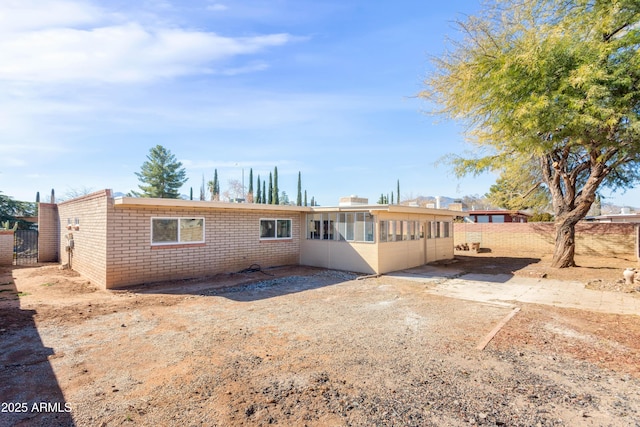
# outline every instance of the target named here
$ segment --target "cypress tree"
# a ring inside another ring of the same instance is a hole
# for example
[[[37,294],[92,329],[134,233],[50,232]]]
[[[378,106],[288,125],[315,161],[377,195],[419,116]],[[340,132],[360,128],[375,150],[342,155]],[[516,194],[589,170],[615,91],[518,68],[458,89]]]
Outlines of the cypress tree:
[[[301,206],[302,204],[302,200],[301,181],[301,173],[299,170],[298,178],[297,191],[297,195],[296,204],[297,206]]]
[[[251,167],[249,174],[249,185],[247,198],[249,202],[253,203],[254,201],[254,197],[253,178],[253,172]]]
[[[398,178],[397,183],[397,204],[400,204],[400,183]]]
[[[304,205],[305,207],[308,206],[307,196],[307,192],[305,189],[304,194]]]
[[[190,187],[190,200],[193,200],[193,187]]]
[[[266,181],[263,181],[262,186],[262,204],[266,204],[267,203],[266,188]]]
[[[269,180],[269,185],[268,190],[269,188],[268,197],[268,204],[273,204],[273,177],[271,172],[270,171]]]
[[[260,204],[262,203],[261,186],[260,175],[258,175],[257,178],[257,194],[255,203]]]
[[[273,186],[273,200],[272,198],[273,204],[279,205],[279,195],[278,180],[278,176],[277,165],[274,169]]]
[[[220,192],[219,187],[219,183],[217,169],[214,169],[214,177],[212,181],[209,181],[209,187],[211,194],[211,200],[214,201],[218,201],[219,199],[219,194]]]

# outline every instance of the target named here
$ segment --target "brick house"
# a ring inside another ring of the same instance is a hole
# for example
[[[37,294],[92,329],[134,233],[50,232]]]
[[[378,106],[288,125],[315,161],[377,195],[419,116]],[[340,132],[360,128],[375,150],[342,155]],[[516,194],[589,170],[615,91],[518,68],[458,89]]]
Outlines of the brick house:
[[[42,204],[39,228],[49,243],[42,248],[41,260],[58,261],[66,264],[101,287],[114,288],[159,281],[185,279],[241,270],[257,264],[264,268],[286,265],[306,265],[366,273],[382,273],[422,265],[436,260],[453,258],[453,220],[460,212],[393,205],[374,205],[358,204],[335,207],[309,207],[122,197],[113,198],[110,190],[104,190],[54,205]]]

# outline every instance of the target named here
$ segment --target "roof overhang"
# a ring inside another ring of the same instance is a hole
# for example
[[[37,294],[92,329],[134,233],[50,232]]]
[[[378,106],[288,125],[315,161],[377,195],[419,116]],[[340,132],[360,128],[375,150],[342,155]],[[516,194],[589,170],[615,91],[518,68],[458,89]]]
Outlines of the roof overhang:
[[[276,211],[299,212],[311,212],[311,208],[299,206],[259,204],[251,203],[233,203],[208,201],[175,199],[132,197],[118,197],[113,199],[115,208],[156,208],[160,207],[169,208],[181,208],[211,210],[231,210],[240,211],[244,210],[257,211]]]
[[[414,214],[429,215],[461,217],[468,216],[468,213],[461,211],[442,209],[417,207],[413,206],[397,205],[388,205],[359,205],[330,207],[313,207],[313,212],[368,212],[375,215],[377,213],[384,212],[408,214]]]
[[[368,212],[374,215],[383,212],[407,214],[413,214],[460,217],[468,216],[467,212],[443,209],[427,208],[399,205],[366,205],[323,207],[317,206],[313,207],[248,203],[236,203],[193,200],[135,197],[118,197],[113,200],[115,208],[156,208],[160,207],[169,208],[240,211],[277,211],[307,213],[338,212]]]

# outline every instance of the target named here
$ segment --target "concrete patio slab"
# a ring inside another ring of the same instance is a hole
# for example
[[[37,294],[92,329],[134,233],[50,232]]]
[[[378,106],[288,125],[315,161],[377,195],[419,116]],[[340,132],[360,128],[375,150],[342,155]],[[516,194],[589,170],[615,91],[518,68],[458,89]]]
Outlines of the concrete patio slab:
[[[433,285],[426,288],[427,293],[467,300],[491,303],[507,303],[511,304],[522,303],[540,304],[560,307],[581,309],[614,314],[635,315],[640,315],[640,299],[630,294],[624,293],[586,289],[583,283],[545,279],[518,277],[505,274],[466,274],[449,270],[444,271],[435,267],[427,266],[393,273],[387,276]]]

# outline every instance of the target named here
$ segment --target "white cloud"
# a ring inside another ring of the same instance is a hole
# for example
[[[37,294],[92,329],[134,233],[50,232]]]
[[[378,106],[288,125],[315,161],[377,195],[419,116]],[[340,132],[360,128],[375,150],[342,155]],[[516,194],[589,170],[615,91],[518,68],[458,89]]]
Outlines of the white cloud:
[[[253,62],[243,66],[223,69],[220,73],[224,75],[231,76],[265,70],[269,68],[269,66],[266,62],[262,61],[256,61],[258,62]]]
[[[218,12],[221,11],[225,11],[229,9],[228,6],[225,5],[220,3],[215,3],[208,6],[207,5],[207,10]]]
[[[41,1],[27,0],[25,4],[10,0],[9,7],[0,12],[0,27],[7,24],[0,32],[0,80],[28,82],[76,82],[80,81],[116,83],[127,82],[143,82],[195,74],[216,73],[216,65],[237,56],[254,54],[271,47],[284,45],[295,39],[289,34],[271,34],[248,37],[228,37],[209,32],[177,28],[168,26],[146,25],[139,22],[112,23],[107,25],[89,25],[113,16],[87,5],[63,1]],[[230,68],[229,74],[262,70],[266,65],[253,65]],[[34,14],[33,22],[27,19],[30,13]],[[37,4],[47,5],[43,10]]]
[[[103,18],[103,12],[96,7],[84,2],[60,0],[1,0],[0,5],[0,33],[7,33],[18,31],[36,30],[46,28],[57,28],[71,26],[91,24],[98,22]]]

